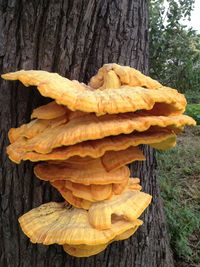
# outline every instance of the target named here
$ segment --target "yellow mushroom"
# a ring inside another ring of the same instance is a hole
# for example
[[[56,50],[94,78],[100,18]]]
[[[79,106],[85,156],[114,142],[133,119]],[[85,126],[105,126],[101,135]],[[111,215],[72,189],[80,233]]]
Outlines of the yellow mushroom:
[[[11,143],[13,143],[22,138],[23,137],[30,139],[37,136],[38,135],[43,132],[46,128],[52,129],[60,125],[65,124],[68,120],[67,116],[66,115],[62,115],[62,116],[52,119],[38,119],[32,120],[32,121],[17,128],[11,128],[8,133],[8,136]]]
[[[34,70],[26,71],[22,70],[17,72],[10,73],[2,75],[2,78],[9,80],[19,80],[26,86],[37,86],[38,90],[43,96],[53,98],[58,103],[66,106],[73,111],[78,110],[86,112],[94,112],[98,115],[131,112],[144,109],[145,110],[149,110],[153,108],[156,103],[163,103],[169,105],[171,114],[176,113],[176,114],[184,112],[186,104],[186,101],[184,96],[180,94],[174,89],[162,86],[157,82],[146,76],[145,76],[138,71],[128,67],[124,67],[114,64],[112,66],[113,70],[105,73],[105,81],[100,79],[103,87],[107,86],[109,87],[114,85],[115,87],[121,84],[117,82],[117,77],[118,75],[121,83],[130,86],[122,86],[117,89],[95,90],[80,83],[73,81],[71,81],[55,73],[51,73],[44,71],[38,71]],[[151,90],[138,86],[144,86],[150,88],[157,88],[157,90]],[[111,75],[111,78],[106,78]],[[93,84],[91,80],[90,85]]]
[[[81,183],[85,185],[96,184],[101,185],[113,183],[120,183],[129,178],[130,174],[129,168],[125,166],[119,168],[111,171],[107,172],[103,166],[100,159],[97,159],[93,161],[92,160],[89,166],[87,165],[74,164],[65,162],[55,164],[51,163],[42,163],[37,165],[34,169],[35,175],[39,178],[43,180],[49,181],[62,180],[67,180],[76,183]]]
[[[77,209],[73,207],[69,207],[64,203],[51,202],[42,205],[37,208],[33,209],[20,217],[19,222],[23,232],[29,237],[32,243],[41,243],[45,245],[55,244],[65,245],[65,244],[74,246],[75,245],[88,245],[93,246],[106,244],[113,240],[127,231],[141,225],[143,221],[137,220],[133,222],[125,220],[121,218],[113,218],[112,223],[112,228],[105,230],[100,230],[93,228],[89,222],[88,217],[88,211],[81,209]]]
[[[34,151],[27,151],[26,146],[27,140],[23,138],[19,139],[14,143],[7,147],[7,152],[10,159],[16,163],[20,163],[21,160],[29,160],[35,162],[40,161],[59,160],[66,160],[74,156],[86,157],[87,156],[94,158],[102,157],[107,151],[117,151],[124,150],[132,146],[137,146],[141,144],[147,144],[151,146],[159,146],[159,149],[169,148],[174,146],[176,143],[176,135],[173,130],[167,128],[159,128],[155,131],[147,131],[140,133],[136,132],[126,135],[111,136],[103,138],[104,139],[86,141],[74,145],[68,146],[61,146],[63,147],[53,149],[50,153],[46,154],[42,154]]]
[[[195,121],[191,117],[183,115],[186,105],[186,98],[174,89],[165,86],[136,70],[127,66],[121,66],[114,63],[104,65],[90,80],[88,85],[67,79],[57,74],[44,71],[19,71],[2,75],[3,79],[14,80],[19,80],[26,86],[35,86],[43,96],[51,97],[54,101],[33,110],[31,117],[34,120],[17,128],[10,129],[9,134],[10,144],[7,149],[7,153],[12,161],[18,163],[22,160],[41,161],[47,161],[37,165],[34,170],[37,177],[50,182],[73,207],[66,203],[50,202],[30,211],[19,218],[20,227],[33,243],[41,243],[47,245],[56,243],[62,245],[64,250],[71,255],[78,257],[86,257],[97,254],[106,248],[112,242],[130,237],[143,222],[137,219],[149,205],[152,198],[149,194],[141,192],[140,178],[130,178],[130,169],[125,165],[137,160],[146,160],[138,145],[147,144],[154,148],[163,150],[168,149],[176,144],[176,134],[182,131],[185,125],[195,125]]]
[[[99,69],[96,75],[92,77],[89,83],[90,86],[95,89],[101,89],[103,86],[103,89],[108,88],[118,88],[121,86],[115,87],[110,86],[104,87],[103,84],[104,84],[106,79],[108,79],[109,73],[114,73],[110,79],[111,81],[117,78],[113,78],[114,74],[118,77],[118,78],[122,86],[123,85],[134,86],[138,86],[145,87],[149,89],[157,89],[163,86],[159,82],[155,80],[154,80],[148,76],[146,76],[139,71],[133,68],[126,66],[121,66],[115,63],[110,63],[112,64],[104,64],[102,68]]]
[[[31,119],[37,118],[38,119],[54,119],[64,115],[68,113],[69,111],[65,106],[59,105],[54,101],[51,102],[45,105],[39,107],[33,110],[32,114],[31,115]]]
[[[170,116],[147,116],[137,115],[133,113],[127,113],[129,114],[108,115],[97,117],[93,114],[90,114],[83,117],[79,117],[69,121],[68,123],[60,125],[56,127],[52,128],[46,128],[43,132],[32,138],[27,140],[24,143],[24,147],[28,151],[35,151],[42,154],[46,154],[51,152],[55,148],[63,146],[67,146],[76,144],[84,141],[97,139],[101,139],[108,136],[114,135],[114,136],[122,134],[129,134],[135,131],[142,132],[146,131],[153,126],[159,126],[163,128],[171,126],[180,127],[187,125],[195,125],[195,121],[190,117],[186,115]]]
[[[112,196],[112,198],[104,201],[98,202],[93,203],[89,209],[88,213],[89,215],[89,221],[93,227],[100,230],[104,229],[108,229],[112,227],[112,215],[114,214],[125,219],[129,221],[135,221],[143,212],[147,208],[151,201],[152,197],[148,194],[142,192],[136,191],[128,190],[117,196]]]
[[[138,147],[134,147],[132,146],[124,150],[116,151],[109,151],[104,154],[101,158],[102,163],[106,170],[106,171],[110,171],[116,169],[117,169],[125,165],[135,161],[141,161],[145,160],[145,157],[142,152]]]
[[[55,187],[60,193],[66,201],[67,201],[71,204],[79,208],[82,208],[87,209],[91,206],[92,202],[96,202],[108,199],[113,195],[117,195],[121,194],[124,190],[129,190],[127,189],[139,191],[141,190],[141,186],[139,184],[139,179],[137,178],[128,178],[130,179],[126,179],[121,183],[114,184],[112,183],[104,185],[100,185],[96,184],[85,185],[80,183],[74,183],[70,181],[64,180],[56,180],[52,182],[51,181],[51,185]],[[88,200],[84,202],[83,201],[83,200]]]
[[[67,245],[63,245],[63,249],[69,254],[76,257],[88,257],[97,254],[101,252],[111,243],[115,241],[123,240],[128,238],[135,233],[138,228],[142,223],[142,221],[140,220],[136,220],[135,222],[135,226],[121,234],[117,235],[113,240],[105,244],[97,245]]]

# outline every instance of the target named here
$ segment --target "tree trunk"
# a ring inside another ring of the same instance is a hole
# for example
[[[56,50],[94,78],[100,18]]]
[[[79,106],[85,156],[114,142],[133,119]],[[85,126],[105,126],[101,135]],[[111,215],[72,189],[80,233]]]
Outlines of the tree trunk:
[[[0,0],[0,73],[24,69],[39,69],[57,72],[71,79],[87,82],[89,77],[95,73],[104,63],[113,62],[134,67],[146,74],[148,69],[148,23],[147,0],[75,0],[71,1],[63,0],[28,0]],[[7,131],[12,127],[16,127],[30,120],[30,116],[32,109],[48,101],[33,88],[26,88],[18,82],[9,82],[0,79],[0,120],[1,134],[0,138],[1,162],[0,171],[1,205],[0,228],[0,266],[26,267],[69,266],[103,267],[107,266],[138,267],[173,267],[173,262],[169,247],[162,205],[159,195],[159,191],[154,172],[155,162],[153,150],[147,147],[144,149],[147,157],[147,162],[136,165],[134,175],[138,174],[141,178],[144,191],[153,195],[153,202],[144,215],[144,224],[133,237],[125,241],[117,242],[111,245],[103,252],[93,257],[82,259],[76,259],[63,252],[62,247],[57,245],[47,246],[32,244],[20,229],[17,219],[21,215],[33,208],[47,202],[61,200],[61,196],[47,183],[37,179],[33,173],[33,163],[27,162],[17,165],[10,162],[5,152],[8,142]]]

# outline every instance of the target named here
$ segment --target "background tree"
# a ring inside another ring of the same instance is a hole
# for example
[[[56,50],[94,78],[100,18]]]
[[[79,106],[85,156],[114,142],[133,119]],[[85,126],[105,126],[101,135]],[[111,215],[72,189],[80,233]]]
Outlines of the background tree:
[[[154,78],[158,79],[163,83],[178,89],[184,92],[192,90],[200,91],[200,35],[190,28],[189,30],[184,24],[184,20],[190,19],[190,15],[193,8],[194,0],[166,0],[168,1],[151,0],[150,9],[150,73]]]
[[[119,1],[101,0],[79,0],[69,1],[65,0],[33,1],[14,0],[6,1],[0,0],[0,72],[4,73],[21,69],[40,69],[56,72],[71,79],[77,79],[85,82],[105,63],[114,62],[135,67],[146,74],[148,70],[148,12],[147,0],[138,0],[134,1],[128,0]],[[61,246],[47,246],[31,244],[27,237],[21,231],[17,221],[18,217],[33,208],[52,200],[56,201],[61,199],[60,195],[47,183],[36,179],[33,174],[33,164],[26,162],[18,166],[10,162],[5,151],[8,144],[7,132],[9,128],[18,126],[29,120],[32,109],[47,102],[34,88],[28,89],[17,82],[13,83],[0,80],[0,125],[1,129],[0,142],[1,157],[0,180],[1,195],[0,240],[0,266],[11,266],[16,267],[35,266],[39,267],[54,266],[85,266],[89,267],[96,266],[172,267],[173,263],[168,242],[162,206],[159,196],[159,191],[154,172],[155,163],[153,150],[147,147],[145,148],[146,162],[135,167],[134,175],[140,175],[144,191],[153,195],[153,202],[144,216],[144,224],[134,237],[123,242],[117,242],[113,244],[104,252],[96,256],[85,259],[76,259],[64,253]]]

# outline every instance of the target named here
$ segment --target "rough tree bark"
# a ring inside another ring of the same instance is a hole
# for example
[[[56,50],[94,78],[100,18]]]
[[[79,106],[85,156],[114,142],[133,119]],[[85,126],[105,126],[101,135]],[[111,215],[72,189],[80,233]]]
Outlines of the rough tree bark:
[[[146,74],[148,69],[148,17],[147,0],[129,0],[115,1],[105,0],[48,0],[28,0],[0,0],[0,74],[21,69],[40,69],[57,72],[64,76],[86,82],[90,76],[94,74],[99,67],[108,62],[114,62],[135,67]],[[159,197],[159,191],[154,172],[155,163],[153,151],[148,148],[144,148],[148,160],[143,164],[138,164],[134,173],[141,177],[144,191],[153,195],[153,202],[144,215],[144,224],[134,236],[126,241],[113,243],[107,250],[96,256],[85,259],[76,259],[64,253],[61,246],[54,245],[50,246],[36,245],[31,244],[20,229],[17,220],[19,216],[33,208],[52,200],[61,200],[60,196],[50,185],[35,178],[33,174],[33,164],[26,162],[18,166],[9,161],[5,152],[8,142],[7,133],[10,127],[16,127],[29,120],[32,109],[47,102],[34,88],[26,88],[17,82],[6,82],[0,79],[0,125],[1,129],[0,144],[1,157],[0,174],[1,207],[0,226],[0,266],[12,266],[16,267],[35,266],[40,267],[59,266],[78,266],[96,267],[100,266],[169,267],[173,266],[173,262],[169,247],[161,202]]]

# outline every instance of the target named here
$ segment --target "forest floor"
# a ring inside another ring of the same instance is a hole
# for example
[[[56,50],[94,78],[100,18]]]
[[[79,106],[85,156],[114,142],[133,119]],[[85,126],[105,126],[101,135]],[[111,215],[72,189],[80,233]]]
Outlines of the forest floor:
[[[186,128],[185,130],[178,139],[177,146],[169,151],[163,152],[157,152],[157,176],[159,179],[161,190],[161,194],[164,202],[164,206],[170,237],[171,245],[176,262],[177,267],[200,267],[200,188],[200,126]]]

